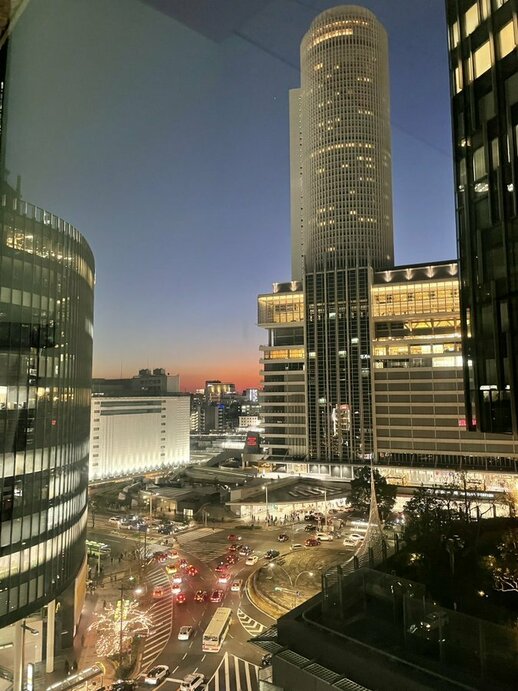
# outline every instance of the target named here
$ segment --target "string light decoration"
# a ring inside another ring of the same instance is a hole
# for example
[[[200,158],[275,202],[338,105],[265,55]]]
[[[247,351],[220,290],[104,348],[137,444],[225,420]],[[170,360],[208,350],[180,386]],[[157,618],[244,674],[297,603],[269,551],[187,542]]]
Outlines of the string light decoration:
[[[137,635],[148,636],[152,622],[147,613],[140,610],[138,603],[132,600],[119,600],[116,605],[108,604],[104,610],[95,614],[95,619],[89,627],[87,631],[95,631],[97,635],[95,649],[97,655],[107,657],[120,653],[120,645],[122,640],[122,653],[130,652],[133,639]]]

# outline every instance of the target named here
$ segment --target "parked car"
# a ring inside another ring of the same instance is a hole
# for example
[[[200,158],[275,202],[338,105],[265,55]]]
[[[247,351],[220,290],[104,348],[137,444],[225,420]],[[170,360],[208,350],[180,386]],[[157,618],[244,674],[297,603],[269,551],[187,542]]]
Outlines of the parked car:
[[[303,545],[299,543],[293,543],[290,548],[292,551],[296,551],[304,549]]]
[[[282,543],[282,542],[286,542],[290,539],[289,538],[288,534],[284,533],[282,533],[278,535],[277,540]]]
[[[213,591],[210,598],[210,601],[214,603],[220,603],[222,600],[224,595],[223,590],[218,589]]]
[[[329,533],[323,532],[318,532],[315,534],[315,538],[321,541],[333,541],[333,535]]]
[[[309,524],[305,526],[304,530],[307,532],[309,532],[316,531],[317,529],[316,525]]]
[[[253,554],[247,557],[245,564],[249,566],[252,566],[256,564],[258,560],[258,556]]]
[[[321,545],[321,544],[320,540],[313,538],[308,538],[304,543],[306,547],[316,547]]]
[[[109,518],[109,522],[119,524],[122,522],[123,518],[122,516],[113,516]]]
[[[150,670],[145,674],[144,683],[150,685],[157,685],[163,681],[170,673],[169,667],[165,665],[156,665]]]
[[[185,641],[189,640],[193,631],[193,626],[187,625],[183,626],[181,626],[178,633],[178,640],[185,640]]]

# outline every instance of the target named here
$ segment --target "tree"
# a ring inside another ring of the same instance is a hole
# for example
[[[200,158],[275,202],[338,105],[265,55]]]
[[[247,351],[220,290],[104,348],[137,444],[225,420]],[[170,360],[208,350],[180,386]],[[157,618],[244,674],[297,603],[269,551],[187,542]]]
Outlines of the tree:
[[[355,479],[351,481],[351,490],[350,501],[353,508],[368,516],[370,506],[371,484],[371,467],[365,466],[359,470]],[[381,519],[386,520],[390,513],[394,505],[396,499],[397,487],[389,484],[385,478],[380,474],[378,470],[374,469],[373,472],[376,496]]]
[[[421,487],[415,491],[412,497],[407,503],[404,510],[406,520],[405,529],[405,539],[410,540],[416,540],[446,533],[453,523],[459,520],[460,515],[457,503],[452,500],[452,492],[445,492],[442,488],[439,495],[436,489]]]
[[[505,532],[503,538],[497,547],[497,555],[490,555],[485,558],[485,564],[492,576],[495,590],[502,592],[518,592],[518,529],[514,528]]]

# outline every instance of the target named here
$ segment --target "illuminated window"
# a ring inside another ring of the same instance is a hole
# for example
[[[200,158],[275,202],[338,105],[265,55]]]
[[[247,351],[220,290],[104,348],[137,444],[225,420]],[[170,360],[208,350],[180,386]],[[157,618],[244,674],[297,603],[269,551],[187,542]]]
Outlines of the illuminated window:
[[[451,29],[450,40],[450,47],[453,48],[457,46],[459,42],[459,25],[457,21],[452,25]]]
[[[483,44],[474,52],[473,57],[474,77],[477,78],[491,68],[491,56],[490,45],[489,41],[487,41]]]
[[[408,347],[406,346],[390,346],[388,349],[388,354],[391,355],[406,355],[408,352]]]
[[[516,47],[516,42],[514,34],[513,21],[511,21],[503,27],[498,33],[497,37],[498,53],[499,57],[502,58],[512,52]]]
[[[470,7],[464,15],[465,35],[468,36],[475,30],[479,23],[478,7],[476,3]]]
[[[484,147],[480,147],[474,151],[473,156],[473,172],[475,180],[479,180],[483,178],[487,175],[487,171],[486,167]]]
[[[385,356],[386,354],[386,348],[384,347],[383,347],[378,346],[374,347],[374,355],[377,356]]]
[[[455,67],[454,71],[455,93],[459,93],[462,90],[463,86],[462,75],[462,71],[460,67]]]

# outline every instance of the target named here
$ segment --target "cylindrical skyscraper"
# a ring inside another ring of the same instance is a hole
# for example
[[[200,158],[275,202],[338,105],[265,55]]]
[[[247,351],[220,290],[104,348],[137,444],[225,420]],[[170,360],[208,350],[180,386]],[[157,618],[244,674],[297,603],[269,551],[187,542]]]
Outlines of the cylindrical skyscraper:
[[[301,44],[301,88],[299,92],[300,160],[302,209],[300,227],[302,238],[293,246],[302,250],[308,271],[363,266],[378,268],[393,265],[391,154],[389,107],[388,44],[385,30],[369,10],[356,6],[342,5],[319,14],[312,23]]]

